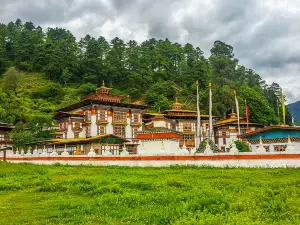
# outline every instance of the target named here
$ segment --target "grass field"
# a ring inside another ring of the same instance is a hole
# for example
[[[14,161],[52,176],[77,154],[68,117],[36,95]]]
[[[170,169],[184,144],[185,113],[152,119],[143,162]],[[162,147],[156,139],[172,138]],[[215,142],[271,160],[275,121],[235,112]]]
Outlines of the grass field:
[[[278,224],[300,224],[300,169],[248,169],[185,167],[156,168],[103,167],[81,166],[42,166],[26,164],[11,164],[0,161],[0,224],[140,224]]]

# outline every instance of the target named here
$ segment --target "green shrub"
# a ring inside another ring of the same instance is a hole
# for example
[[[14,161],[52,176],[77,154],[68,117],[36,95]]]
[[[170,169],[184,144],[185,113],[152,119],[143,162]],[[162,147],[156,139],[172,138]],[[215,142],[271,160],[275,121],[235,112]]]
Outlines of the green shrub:
[[[242,152],[249,152],[249,146],[242,142],[243,141],[237,140],[239,141],[235,141],[236,146],[239,151]]]

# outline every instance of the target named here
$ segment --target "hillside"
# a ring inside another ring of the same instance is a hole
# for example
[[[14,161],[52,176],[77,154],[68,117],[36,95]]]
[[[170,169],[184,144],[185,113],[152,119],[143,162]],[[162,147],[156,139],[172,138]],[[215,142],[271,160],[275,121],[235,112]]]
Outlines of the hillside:
[[[182,44],[174,43],[167,39],[163,40],[149,39],[141,43],[131,40],[127,43],[117,37],[109,41],[102,37],[94,37],[87,35],[77,41],[72,33],[62,28],[48,28],[46,31],[30,22],[23,23],[20,19],[6,24],[0,24],[0,81],[1,85],[0,94],[0,121],[18,124],[27,127],[44,126],[51,123],[53,112],[59,108],[80,100],[81,97],[94,91],[104,80],[107,86],[113,87],[115,93],[130,95],[131,101],[139,101],[152,106],[151,111],[169,109],[177,96],[180,102],[184,103],[187,109],[196,109],[196,88],[195,81],[199,79],[200,95],[200,107],[202,113],[208,113],[208,83],[212,81],[213,103],[213,114],[222,117],[228,114],[235,107],[233,89],[237,90],[240,106],[241,116],[244,116],[245,107],[243,103],[246,98],[250,113],[250,119],[266,125],[279,123],[277,112],[277,102],[281,102],[279,85],[275,83],[269,85],[254,71],[239,64],[238,59],[234,55],[233,47],[221,41],[215,41],[211,49],[209,58],[205,58],[202,49],[189,43]],[[291,116],[287,111],[287,122],[291,123]]]
[[[287,106],[290,112],[294,117],[295,121],[296,124],[300,124],[300,101],[294,103],[292,103],[288,105]]]

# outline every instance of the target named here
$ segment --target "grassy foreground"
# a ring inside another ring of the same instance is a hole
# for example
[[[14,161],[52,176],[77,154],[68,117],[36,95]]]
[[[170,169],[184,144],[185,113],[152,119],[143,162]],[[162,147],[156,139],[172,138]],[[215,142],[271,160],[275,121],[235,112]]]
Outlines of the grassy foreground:
[[[243,169],[221,168],[175,167],[167,168],[140,168],[118,167],[66,166],[59,165],[53,166],[42,166],[26,164],[13,164],[0,162],[0,224],[140,224],[262,224],[300,224],[300,169]]]

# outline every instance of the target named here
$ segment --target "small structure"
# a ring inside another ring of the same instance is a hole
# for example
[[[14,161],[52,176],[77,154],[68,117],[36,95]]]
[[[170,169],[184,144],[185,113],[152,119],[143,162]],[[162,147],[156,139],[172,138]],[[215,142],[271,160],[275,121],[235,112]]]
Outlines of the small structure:
[[[156,127],[163,127],[171,130],[176,131],[181,135],[180,142],[180,147],[182,148],[184,144],[185,144],[188,151],[195,148],[196,134],[197,112],[195,111],[183,109],[183,104],[178,102],[176,97],[176,102],[172,105],[172,109],[163,111],[158,113],[145,113],[143,116],[143,120],[145,124],[145,130],[150,129]],[[203,140],[208,135],[208,131],[209,115],[201,115],[201,123],[200,127],[201,133],[201,139]],[[214,120],[217,119],[214,115]]]
[[[262,136],[261,138],[260,136],[260,142],[258,148],[256,150],[257,153],[265,153],[266,151],[266,150],[263,146]]]
[[[124,143],[122,151],[120,154],[120,155],[124,156],[129,155],[129,152],[127,150],[125,143]]]
[[[287,154],[288,153],[295,153],[295,148],[292,143],[291,140],[290,136],[288,136],[288,141],[286,149]]]
[[[96,154],[94,150],[93,144],[91,144],[91,147],[89,151],[88,156],[96,156]]]
[[[179,154],[182,155],[188,155],[191,153],[187,150],[187,146],[185,145],[185,141],[183,145],[180,149]]]
[[[207,150],[208,149],[207,145],[209,145],[210,148],[213,153],[219,153],[220,151],[217,145],[211,140],[207,138],[205,139],[201,142],[199,147],[196,151],[195,153],[204,153],[206,149]]]
[[[229,118],[223,119],[217,122],[214,126],[215,139],[216,143],[219,147],[222,152],[225,152],[228,145],[232,140],[234,141],[238,140],[238,121],[237,114],[232,111]],[[246,123],[248,122],[245,118],[240,118],[240,126],[241,134],[245,134],[249,132],[255,131],[258,129],[263,127],[263,125],[253,122]]]
[[[214,153],[212,150],[210,145],[208,141],[206,141],[206,144],[204,152],[205,155],[213,155]]]
[[[230,151],[228,151],[232,154],[239,154],[239,150],[238,150],[234,141],[233,142],[231,145]]]
[[[141,144],[139,148],[144,148],[140,151],[139,149],[140,154],[142,152],[147,155],[171,154],[176,154],[178,150],[179,146],[179,142],[181,138],[181,136],[179,132],[167,128],[161,127],[155,127],[153,128],[147,129],[143,131],[137,132],[137,138],[140,140]]]
[[[251,148],[254,149],[258,148],[260,144],[261,145],[265,148],[267,152],[275,150],[274,151],[276,152],[281,151],[285,151],[287,147],[292,145],[296,150],[295,151],[300,148],[300,127],[284,126],[268,126],[249,133],[247,133],[240,135],[240,138],[247,141],[251,144]]]
[[[95,155],[89,152],[94,152],[97,155],[107,155],[110,153],[114,155],[118,155],[124,144],[129,142],[129,140],[111,134],[109,135],[98,136],[87,138],[81,138],[59,139],[53,139],[36,143],[38,149],[43,148],[42,156],[49,155],[48,150],[52,155],[56,154],[65,156],[72,155],[88,155],[88,153]]]

